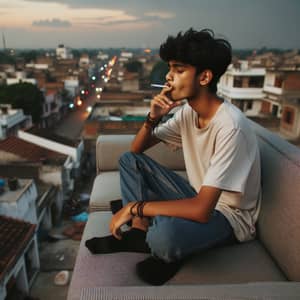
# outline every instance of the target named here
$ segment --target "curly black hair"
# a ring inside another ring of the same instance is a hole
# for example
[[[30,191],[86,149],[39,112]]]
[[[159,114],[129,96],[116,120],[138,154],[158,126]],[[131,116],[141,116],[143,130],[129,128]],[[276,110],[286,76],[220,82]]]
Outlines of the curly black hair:
[[[225,72],[232,59],[232,49],[230,43],[224,39],[216,38],[213,31],[209,29],[204,29],[200,31],[197,31],[191,28],[184,33],[180,32],[174,37],[169,35],[167,39],[160,47],[160,57],[167,62],[174,60],[191,65],[196,67],[197,74],[199,74],[206,69],[212,70],[213,78],[208,87],[210,92],[216,93],[217,89],[217,84],[220,78]]]

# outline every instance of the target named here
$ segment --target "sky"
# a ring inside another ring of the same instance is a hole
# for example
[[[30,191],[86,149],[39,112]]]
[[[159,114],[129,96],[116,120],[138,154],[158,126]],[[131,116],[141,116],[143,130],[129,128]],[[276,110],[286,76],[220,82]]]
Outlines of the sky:
[[[170,35],[175,35],[180,31],[185,31],[191,27],[197,30],[208,28],[212,29],[218,37],[226,38],[232,45],[234,49],[254,48],[258,49],[263,47],[289,49],[300,48],[300,0],[8,0],[10,1],[0,0],[0,29],[5,38],[7,48],[56,48],[59,43],[72,48],[108,48],[112,47],[139,48],[157,48]],[[3,39],[0,39],[0,48],[3,48]]]

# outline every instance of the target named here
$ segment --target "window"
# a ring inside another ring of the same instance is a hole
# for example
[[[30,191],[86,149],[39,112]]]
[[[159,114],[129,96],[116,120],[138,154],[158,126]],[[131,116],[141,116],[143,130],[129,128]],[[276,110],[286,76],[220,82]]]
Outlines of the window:
[[[249,79],[249,87],[254,88],[262,88],[264,84],[264,76],[251,76]]]
[[[235,76],[234,78],[234,82],[233,86],[236,87],[242,87],[243,81],[243,77],[239,76]]]
[[[248,101],[247,102],[247,110],[251,110],[253,108],[253,104],[252,100]]]
[[[290,108],[285,108],[283,115],[283,121],[288,124],[291,125],[293,124],[294,118],[294,110]]]
[[[283,79],[281,75],[276,75],[275,78],[274,86],[280,88],[281,88],[283,83]]]

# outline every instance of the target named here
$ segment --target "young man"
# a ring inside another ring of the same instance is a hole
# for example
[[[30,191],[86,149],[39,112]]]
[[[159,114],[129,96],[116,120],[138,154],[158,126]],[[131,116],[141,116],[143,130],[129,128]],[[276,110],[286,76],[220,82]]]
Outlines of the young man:
[[[253,239],[255,235],[255,223],[258,217],[260,202],[260,165],[259,152],[255,135],[252,131],[245,116],[236,107],[216,95],[218,81],[231,62],[231,46],[227,41],[215,38],[211,30],[196,31],[191,29],[184,33],[180,33],[175,37],[169,37],[160,49],[160,57],[169,64],[169,71],[166,77],[166,86],[152,101],[147,120],[137,134],[131,146],[131,152],[125,153],[120,159],[120,168],[123,208],[112,217],[110,228],[112,236],[87,241],[87,247],[94,253],[105,253],[119,251],[130,251],[151,252],[151,256],[137,264],[137,273],[146,282],[157,285],[162,284],[171,278],[178,270],[184,257],[199,251],[237,240],[241,242]],[[188,177],[188,182],[170,170],[160,165],[142,153],[147,149],[161,141],[173,146],[182,148]],[[188,101],[167,122],[160,124],[160,119],[175,107],[180,105],[183,98]],[[132,229],[121,236],[119,227],[132,220]]]

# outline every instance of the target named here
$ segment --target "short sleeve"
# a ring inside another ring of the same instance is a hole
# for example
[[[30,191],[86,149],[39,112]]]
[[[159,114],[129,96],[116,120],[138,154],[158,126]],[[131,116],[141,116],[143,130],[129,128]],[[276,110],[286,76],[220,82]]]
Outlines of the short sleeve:
[[[209,163],[209,166],[204,178],[203,185],[212,186],[225,190],[244,193],[246,184],[251,168],[252,164],[249,158],[246,139],[244,137],[242,132],[239,129],[221,130],[216,137],[215,151]]]
[[[181,109],[174,114],[174,116],[164,123],[161,124],[154,129],[154,135],[159,139],[166,143],[175,148],[181,148],[182,146],[181,131],[180,126],[181,122],[180,117],[181,119]]]

